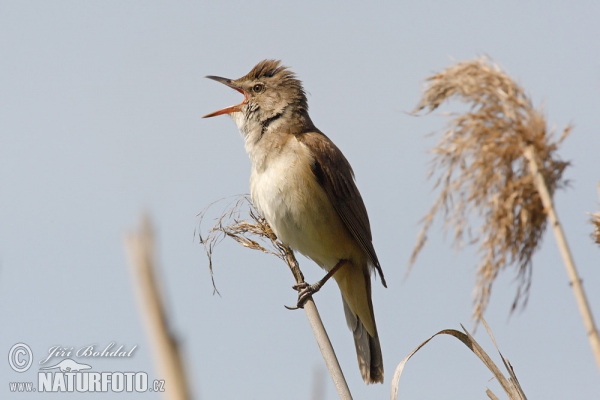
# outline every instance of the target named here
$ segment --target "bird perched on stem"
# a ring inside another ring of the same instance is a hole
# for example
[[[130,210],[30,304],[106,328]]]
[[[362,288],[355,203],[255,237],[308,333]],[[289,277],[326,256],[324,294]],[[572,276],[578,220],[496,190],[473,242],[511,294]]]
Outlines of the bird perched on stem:
[[[226,114],[230,115],[243,135],[246,150],[252,162],[250,185],[252,200],[282,243],[310,258],[329,273],[317,284],[300,287],[299,306],[309,296],[317,291],[332,275],[340,289],[347,322],[353,333],[361,375],[367,384],[383,382],[384,374],[381,349],[376,326],[371,295],[371,273],[377,270],[385,287],[385,280],[373,246],[369,220],[365,206],[354,181],[354,175],[350,164],[335,144],[313,124],[309,116],[306,96],[301,82],[293,72],[276,60],[264,60],[257,64],[247,75],[235,80],[212,76],[206,77],[224,84],[244,95],[244,101],[209,114],[205,118]]]

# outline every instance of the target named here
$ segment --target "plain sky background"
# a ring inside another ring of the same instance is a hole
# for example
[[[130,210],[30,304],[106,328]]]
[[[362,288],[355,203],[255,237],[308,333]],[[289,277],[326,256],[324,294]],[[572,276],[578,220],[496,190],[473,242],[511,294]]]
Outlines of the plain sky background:
[[[428,244],[408,278],[403,281],[421,219],[437,196],[427,178],[428,151],[436,142],[426,134],[443,129],[447,120],[438,113],[418,118],[406,115],[418,102],[424,79],[454,62],[486,54],[494,58],[544,107],[550,125],[559,129],[572,122],[576,128],[560,150],[561,157],[574,163],[565,173],[573,186],[556,194],[556,204],[596,317],[600,320],[600,249],[591,242],[587,212],[599,210],[596,186],[600,178],[600,51],[599,2],[523,1],[476,1],[366,2],[14,1],[0,1],[0,398],[43,399],[53,395],[9,394],[7,382],[36,380],[37,363],[52,345],[79,348],[93,343],[102,348],[111,342],[137,348],[132,359],[86,360],[98,371],[144,371],[158,379],[137,309],[122,242],[123,234],[137,225],[142,211],[148,210],[156,226],[161,279],[174,331],[180,337],[188,374],[197,399],[309,399],[315,375],[324,371],[324,364],[303,312],[285,310],[296,301],[292,276],[283,262],[225,240],[215,251],[215,280],[221,296],[213,294],[207,259],[195,233],[199,212],[212,201],[248,191],[249,161],[234,123],[226,116],[203,121],[204,114],[240,101],[240,94],[203,77],[212,74],[238,79],[263,58],[280,58],[305,82],[313,122],[340,147],[352,164],[370,216],[375,246],[390,288],[374,283],[373,295],[386,372],[386,384],[366,387],[359,375],[352,336],[346,327],[338,288],[328,284],[315,299],[355,399],[388,399],[391,377],[398,362],[426,337],[444,328],[474,327],[470,318],[477,257],[472,247],[456,254],[439,223],[433,227]],[[542,247],[534,259],[533,282],[528,308],[509,316],[516,288],[514,271],[504,271],[495,285],[486,317],[505,356],[509,357],[528,397],[534,399],[599,399],[600,378],[552,233],[547,230]],[[438,337],[408,363],[400,388],[400,399],[482,399],[487,386],[502,395],[491,374],[467,348],[451,337]],[[10,369],[6,356],[12,344],[25,341],[34,351],[34,367],[21,375]],[[158,394],[89,394],[82,398],[158,399]],[[323,276],[313,263],[299,259],[309,283]],[[499,358],[482,328],[475,335],[498,363]],[[326,399],[338,398],[328,376],[325,389]]]

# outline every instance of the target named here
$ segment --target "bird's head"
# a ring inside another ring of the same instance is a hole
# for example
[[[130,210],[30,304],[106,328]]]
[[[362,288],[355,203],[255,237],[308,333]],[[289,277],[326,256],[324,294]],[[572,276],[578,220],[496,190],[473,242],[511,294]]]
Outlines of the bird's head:
[[[295,74],[286,67],[281,65],[280,60],[263,60],[256,65],[247,75],[235,80],[214,76],[207,76],[207,78],[220,82],[236,90],[245,96],[240,104],[227,107],[206,115],[202,118],[207,118],[225,114],[231,115],[239,126],[244,125],[251,121],[262,123],[283,114],[287,111],[306,112],[308,108],[306,97],[301,81],[296,78]]]

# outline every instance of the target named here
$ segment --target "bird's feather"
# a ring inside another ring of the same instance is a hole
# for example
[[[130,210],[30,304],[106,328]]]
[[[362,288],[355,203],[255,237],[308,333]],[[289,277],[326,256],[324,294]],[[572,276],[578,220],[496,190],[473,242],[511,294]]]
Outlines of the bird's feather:
[[[367,211],[359,191],[355,184],[352,168],[343,154],[331,140],[324,134],[318,131],[311,131],[296,135],[297,139],[308,147],[314,158],[312,169],[319,183],[323,188],[336,211],[354,238],[365,252],[381,277],[383,285],[387,287],[385,279],[372,243],[372,236]]]

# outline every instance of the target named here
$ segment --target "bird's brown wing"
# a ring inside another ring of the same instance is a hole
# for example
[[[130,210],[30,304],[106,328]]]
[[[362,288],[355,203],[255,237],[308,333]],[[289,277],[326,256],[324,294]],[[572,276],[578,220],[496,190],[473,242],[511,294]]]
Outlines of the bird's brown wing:
[[[314,158],[312,170],[319,183],[323,188],[338,214],[354,238],[368,255],[370,260],[377,270],[385,287],[387,287],[383,273],[373,246],[369,220],[365,205],[354,181],[354,176],[351,166],[343,154],[329,138],[320,132],[306,132],[295,136],[298,140],[306,145],[310,150]]]

